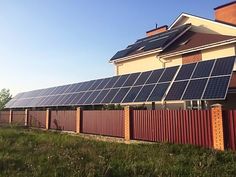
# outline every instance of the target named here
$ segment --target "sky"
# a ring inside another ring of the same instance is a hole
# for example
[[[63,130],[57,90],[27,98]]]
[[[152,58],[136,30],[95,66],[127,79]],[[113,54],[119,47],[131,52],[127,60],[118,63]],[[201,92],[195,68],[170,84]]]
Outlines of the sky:
[[[200,0],[196,1],[184,0],[127,0],[0,0],[0,88],[8,88],[11,92],[14,95],[20,92],[43,88],[79,82],[89,80],[107,77],[115,75],[115,70],[113,65],[107,61],[118,51],[133,43],[139,38],[145,37],[145,32],[154,28],[156,23],[160,26],[165,25],[169,25],[183,12],[208,18],[214,19],[214,13],[213,8],[228,2],[227,0]]]

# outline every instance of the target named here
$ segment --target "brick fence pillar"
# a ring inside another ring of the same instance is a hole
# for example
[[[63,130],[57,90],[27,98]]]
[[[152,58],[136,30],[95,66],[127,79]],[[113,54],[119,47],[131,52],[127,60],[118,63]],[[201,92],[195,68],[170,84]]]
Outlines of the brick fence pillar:
[[[28,124],[28,111],[29,113],[28,109],[25,109],[25,114],[24,125],[27,126]]]
[[[213,148],[217,150],[224,150],[224,144],[223,127],[223,123],[222,110],[222,106],[219,104],[214,104],[216,105],[212,105],[211,111],[212,119],[212,123],[213,139]]]
[[[47,131],[49,129],[50,119],[50,111],[49,107],[46,111],[46,127],[45,125]]]
[[[81,133],[81,128],[80,130],[81,123],[82,113],[82,109],[79,107],[77,107],[76,114],[76,133]]]
[[[129,141],[130,139],[130,113],[131,113],[129,105],[128,107],[127,105],[124,109],[125,113],[124,111],[124,126],[125,134],[124,132],[125,136],[124,134],[125,140],[125,141]]]
[[[10,109],[9,114],[9,124],[13,123],[12,122],[13,114],[13,110]]]

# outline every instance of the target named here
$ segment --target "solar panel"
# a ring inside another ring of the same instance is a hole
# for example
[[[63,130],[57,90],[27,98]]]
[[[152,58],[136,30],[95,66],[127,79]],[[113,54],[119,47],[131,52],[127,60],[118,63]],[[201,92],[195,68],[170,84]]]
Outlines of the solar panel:
[[[93,102],[93,104],[100,104],[102,100],[103,100],[110,90],[111,89],[105,89],[107,90],[102,90]]]
[[[133,102],[135,98],[139,92],[141,90],[142,86],[135,86],[137,87],[132,87],[130,91],[128,92],[126,96],[122,102],[125,103]]]
[[[164,70],[165,69],[157,69],[159,70],[154,70],[151,74],[146,83],[146,84],[150,84],[157,83],[159,80]]]
[[[197,63],[182,65],[179,70],[179,66],[138,73],[136,73],[95,80],[79,83],[55,87],[24,92],[19,94],[6,104],[7,108],[43,107],[62,106],[68,106],[97,104],[141,102],[160,101],[165,97],[165,100],[205,100],[224,99],[227,91],[234,63],[235,57],[229,57],[216,60],[202,61]]]
[[[101,91],[102,90],[95,90],[97,91],[93,91],[93,92],[87,99],[84,103],[86,105],[88,105],[92,103],[99,94]]]
[[[85,92],[85,93],[81,98],[76,104],[83,104],[93,92],[94,91],[87,91],[89,92]]]
[[[72,93],[74,94],[70,94],[65,97],[60,103],[59,101],[59,105],[70,105],[70,104],[74,99],[76,97],[77,93]]]
[[[115,82],[114,88],[119,87],[121,87],[127,79],[129,76],[129,74],[125,75],[120,76],[116,83]]]
[[[212,68],[215,62],[215,60],[207,60],[209,61],[204,61],[197,63],[197,65],[192,77],[192,78],[196,78],[209,77],[212,70]]]
[[[114,76],[114,78],[113,76],[104,88],[112,88],[118,80],[120,77],[121,76]]]
[[[96,88],[100,85],[103,80],[104,79],[98,79],[98,81],[97,79],[89,89],[90,90],[96,90]]]
[[[174,67],[166,68],[164,72],[159,81],[160,82],[168,82],[172,81],[179,67],[180,66],[176,66]]]
[[[197,80],[192,80],[190,81],[184,94],[182,100],[200,100],[203,94],[208,79],[195,79]]]
[[[81,93],[77,93],[74,98],[69,104],[72,105],[78,105],[78,104],[80,100],[86,92],[79,92]]]
[[[147,85],[143,86],[143,87],[135,99],[134,102],[145,102],[148,98],[151,93],[151,92],[155,86],[155,84],[150,84],[152,85]]]
[[[191,79],[190,78],[193,72],[196,65],[196,63],[194,63],[190,64],[182,65],[175,79],[176,81],[181,80]]]
[[[132,73],[134,74],[130,74],[130,75],[126,81],[125,82],[123,86],[124,87],[128,86],[132,86],[137,79],[139,77],[140,73]]]
[[[134,85],[135,86],[141,85],[145,84],[145,83],[149,77],[152,72],[153,71],[148,71],[141,73],[141,74],[138,78]]]
[[[169,90],[165,99],[166,100],[180,100],[183,94],[188,83],[188,81],[177,81],[179,82],[174,82],[171,86],[170,90]]]
[[[122,88],[118,91],[116,95],[111,102],[112,103],[121,103],[121,102],[129,91],[131,87],[125,87],[127,88]]]
[[[157,84],[151,94],[147,100],[148,101],[153,101],[151,102],[156,101],[161,101],[168,88],[170,84],[171,83],[165,83],[161,84]]]
[[[230,75],[232,71],[234,64],[235,60],[235,56],[231,57],[227,57],[219,60],[216,60],[215,65],[212,72],[211,76],[227,75]]]
[[[96,89],[99,90],[105,88],[105,87],[112,78],[106,78],[104,79],[103,79],[101,83],[100,83]]]
[[[215,99],[224,99],[226,95],[228,87],[229,82],[230,80],[230,76],[226,76],[222,77],[218,77],[210,78],[208,83],[204,94],[202,99],[204,100]]]
[[[101,102],[102,103],[110,103],[111,101],[115,96],[119,90],[118,88],[114,89],[111,89],[105,97]]]

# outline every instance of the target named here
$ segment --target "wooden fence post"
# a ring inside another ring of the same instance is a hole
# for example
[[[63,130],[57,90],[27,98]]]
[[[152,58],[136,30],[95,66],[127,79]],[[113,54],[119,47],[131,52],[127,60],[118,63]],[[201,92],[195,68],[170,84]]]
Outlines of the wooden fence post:
[[[76,133],[81,133],[81,131],[80,127],[81,125],[80,126],[81,123],[82,113],[82,109],[79,107],[77,107],[76,114]]]
[[[127,106],[124,108],[125,113],[124,111],[124,126],[125,134],[124,132],[125,141],[129,141],[130,139],[130,111],[131,113],[130,108],[131,107]]]
[[[212,121],[213,144],[213,148],[217,150],[224,150],[224,144],[223,127],[223,123],[222,110],[222,106],[219,104],[214,104],[216,105],[212,105],[211,111]]]
[[[24,125],[27,126],[28,126],[28,109],[25,109],[25,114]]]
[[[46,130],[50,129],[49,128],[50,118],[50,110],[49,107],[46,111]]]
[[[10,111],[9,116],[9,124],[13,123],[12,122],[13,112],[10,108],[10,110],[9,113]]]

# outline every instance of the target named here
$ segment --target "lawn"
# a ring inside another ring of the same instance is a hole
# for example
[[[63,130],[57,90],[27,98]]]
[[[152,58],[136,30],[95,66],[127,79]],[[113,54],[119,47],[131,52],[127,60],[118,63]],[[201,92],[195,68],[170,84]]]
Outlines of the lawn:
[[[236,152],[218,152],[213,150],[200,148],[188,145],[176,145],[164,143],[144,144],[128,144],[109,142],[105,142],[93,140],[89,140],[86,138],[53,132],[47,132],[39,130],[26,129],[13,127],[0,127],[0,176],[15,177],[19,176],[26,177],[41,176],[39,177],[54,176],[66,176],[70,177],[75,176],[79,176],[83,177],[90,176],[123,176],[121,177],[130,176],[215,176],[236,176]]]

